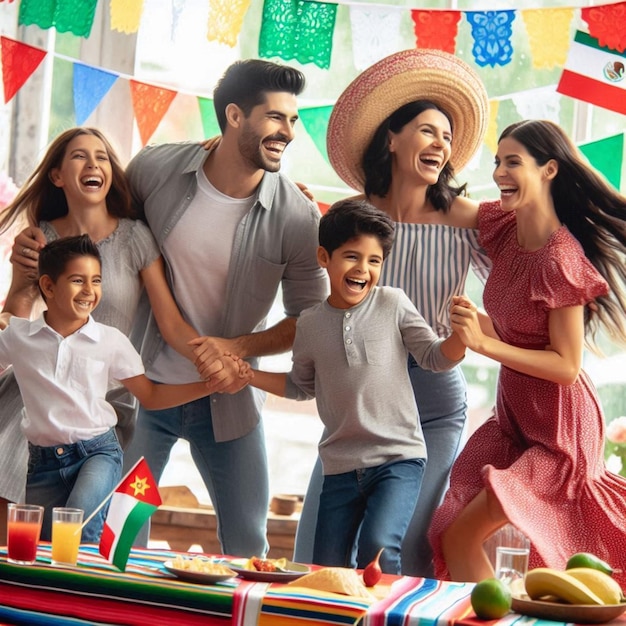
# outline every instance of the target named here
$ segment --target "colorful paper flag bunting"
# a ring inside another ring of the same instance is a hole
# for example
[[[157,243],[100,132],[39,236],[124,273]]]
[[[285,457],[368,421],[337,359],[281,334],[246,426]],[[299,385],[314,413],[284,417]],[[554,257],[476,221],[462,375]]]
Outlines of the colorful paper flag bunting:
[[[626,53],[619,53],[601,45],[598,40],[581,31],[577,31],[569,51],[566,64],[557,87],[559,93],[626,115]]]
[[[522,18],[526,28],[531,51],[532,64],[534,69],[551,69],[555,67],[562,67],[565,63],[570,42],[570,25],[574,17],[574,8],[556,8],[554,9],[530,9],[521,11]]]
[[[390,9],[386,7],[368,6],[350,6],[350,22],[352,34],[352,46],[354,67],[359,71],[364,70],[380,60],[397,51],[397,46],[395,42],[399,39],[403,11],[396,9]]]
[[[134,467],[129,471],[116,488],[112,495],[99,546],[99,551],[102,556],[111,562],[120,570],[124,572],[133,541],[144,524],[162,503],[157,484],[144,457],[141,457]]]
[[[494,155],[497,153],[498,135],[497,119],[498,119],[499,104],[500,104],[498,100],[490,100],[489,105],[489,119],[487,129],[485,136],[484,142],[487,147]]]
[[[622,52],[626,49],[626,2],[592,7],[586,7],[581,10],[581,18],[588,23],[590,35],[598,40],[600,45]]]
[[[474,43],[472,50],[476,63],[482,67],[489,65],[494,68],[496,64],[503,66],[511,62],[513,51],[511,40],[512,34],[512,24],[515,18],[515,10],[502,10],[500,11],[471,11],[466,13],[467,19],[471,26]]]
[[[251,0],[209,0],[209,15],[207,37],[208,41],[216,41],[232,47],[236,45],[238,37],[242,27],[244,17],[249,8]]]
[[[337,5],[332,3],[322,3],[309,0],[265,0],[259,39],[259,56],[264,58],[279,57],[285,60],[294,59],[303,64],[312,62],[323,69],[328,69],[330,64]]]
[[[198,102],[200,111],[204,137],[209,138],[222,133],[217,120],[213,99],[198,97]]]
[[[3,36],[0,39],[0,44],[2,56],[2,69],[5,103],[9,102],[26,81],[38,67],[46,55],[45,51]]]
[[[326,147],[326,138],[329,119],[332,111],[333,106],[323,106],[319,107],[302,108],[299,112],[300,118],[307,132],[312,139],[315,145],[326,161],[330,163]]]
[[[173,100],[178,95],[176,91],[163,88],[130,79],[131,97],[135,116],[143,146],[147,144],[150,138],[158,126]]]
[[[128,34],[138,32],[143,11],[143,0],[110,0],[110,7],[111,29]]]
[[[623,162],[624,146],[624,133],[609,137],[590,143],[579,146],[579,148],[589,161],[592,166],[603,174],[609,183],[612,184],[619,192],[621,185],[621,175]]]
[[[455,53],[456,40],[461,13],[458,11],[447,11],[411,10],[411,16],[413,21],[417,47],[422,48],[442,50],[451,54]]]
[[[70,32],[77,36],[89,37],[94,20],[97,0],[21,0],[18,18],[18,25],[29,25],[34,24],[43,29],[54,27],[60,32]]]
[[[74,106],[76,118],[76,123],[79,127],[85,122],[101,101],[108,92],[117,79],[117,75],[79,63],[74,63],[73,68],[73,88]]]

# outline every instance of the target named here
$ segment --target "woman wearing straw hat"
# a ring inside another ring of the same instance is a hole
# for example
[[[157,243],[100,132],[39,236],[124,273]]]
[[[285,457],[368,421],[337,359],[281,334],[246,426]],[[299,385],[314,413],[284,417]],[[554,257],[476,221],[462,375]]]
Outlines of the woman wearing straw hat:
[[[484,86],[474,71],[460,59],[441,51],[416,49],[399,52],[380,61],[359,75],[346,89],[335,104],[328,128],[327,142],[330,161],[339,175],[351,188],[364,192],[371,203],[391,216],[396,223],[396,241],[381,274],[380,284],[403,288],[436,332],[443,337],[450,333],[449,306],[452,296],[463,293],[470,264],[482,279],[486,278],[490,265],[477,242],[477,204],[462,196],[465,187],[453,186],[454,171],[462,169],[480,147],[488,122],[488,100]],[[436,373],[423,370],[410,358],[409,369],[428,451],[428,461],[419,499],[412,522],[403,544],[402,569],[406,575],[432,576],[432,554],[427,538],[429,523],[447,488],[449,472],[461,446],[467,409],[465,380],[459,366],[448,372]],[[295,559],[310,562],[318,499],[322,481],[319,460],[309,486],[296,538]]]

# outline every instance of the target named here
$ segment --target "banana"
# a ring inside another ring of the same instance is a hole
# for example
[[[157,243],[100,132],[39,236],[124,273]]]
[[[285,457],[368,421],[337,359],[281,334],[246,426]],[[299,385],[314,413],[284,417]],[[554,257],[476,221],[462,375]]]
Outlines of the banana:
[[[538,600],[545,596],[553,596],[570,604],[603,605],[603,600],[584,584],[568,573],[550,568],[535,568],[527,572],[525,579],[526,592],[532,600]]]
[[[584,567],[574,568],[566,570],[567,574],[575,578],[584,584],[594,593],[601,598],[604,604],[619,604],[622,598],[622,590],[618,582],[610,576],[596,569]]]

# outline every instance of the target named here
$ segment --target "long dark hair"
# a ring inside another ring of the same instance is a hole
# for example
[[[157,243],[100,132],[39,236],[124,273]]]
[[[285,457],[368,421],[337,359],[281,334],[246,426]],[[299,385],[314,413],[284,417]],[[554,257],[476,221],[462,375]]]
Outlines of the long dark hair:
[[[404,126],[426,110],[436,110],[442,113],[449,120],[453,133],[454,129],[449,114],[431,101],[423,100],[418,100],[402,106],[393,113],[379,126],[363,156],[362,165],[365,176],[364,192],[367,197],[374,195],[381,197],[385,197],[389,190],[392,180],[392,156],[389,150],[389,131],[396,133],[400,132]],[[454,170],[449,161],[442,170],[436,184],[429,186],[426,193],[427,198],[436,210],[447,212],[456,197],[465,193],[466,185],[458,186],[451,184],[454,179]]]
[[[49,175],[52,170],[61,166],[68,145],[75,138],[81,135],[94,135],[104,144],[112,169],[112,183],[106,199],[108,213],[116,217],[135,217],[130,190],[123,168],[113,148],[102,132],[94,128],[76,127],[65,131],[56,137],[49,146],[42,160],[29,177],[14,199],[4,210],[0,222],[0,233],[7,229],[21,214],[25,213],[29,223],[36,226],[42,219],[48,221],[67,215],[69,209],[64,191],[53,184]]]
[[[511,137],[522,144],[540,166],[552,159],[558,163],[558,172],[551,184],[551,193],[558,218],[580,243],[587,257],[610,286],[611,294],[597,299],[597,314],[587,311],[586,328],[593,339],[600,326],[604,326],[611,336],[626,343],[626,328],[624,324],[624,315],[626,308],[626,198],[617,192],[585,161],[576,147],[558,125],[546,120],[528,120],[509,125],[501,135],[499,141],[506,137]]]

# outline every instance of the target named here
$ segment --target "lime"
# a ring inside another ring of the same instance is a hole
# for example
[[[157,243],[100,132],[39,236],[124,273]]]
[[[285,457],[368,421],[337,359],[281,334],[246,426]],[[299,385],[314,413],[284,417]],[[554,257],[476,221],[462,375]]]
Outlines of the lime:
[[[478,618],[483,619],[497,619],[501,618],[509,612],[511,608],[511,593],[508,587],[501,581],[494,578],[489,578],[481,581],[476,584],[471,593],[471,605]]]
[[[596,569],[608,575],[613,574],[613,568],[607,563],[598,557],[590,553],[583,552],[577,553],[571,556],[567,562],[566,569],[580,568],[579,567]]]

